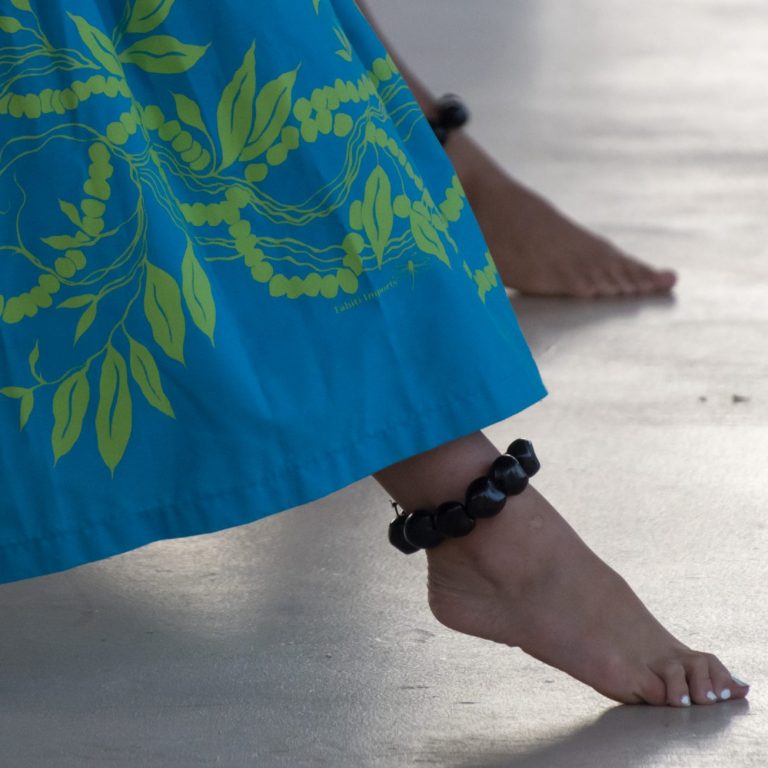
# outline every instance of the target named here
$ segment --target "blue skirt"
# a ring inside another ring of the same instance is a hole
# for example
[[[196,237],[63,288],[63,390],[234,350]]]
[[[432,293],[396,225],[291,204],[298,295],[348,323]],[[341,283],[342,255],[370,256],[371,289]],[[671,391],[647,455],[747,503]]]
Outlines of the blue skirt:
[[[0,548],[0,583],[47,574],[119,554],[154,541],[220,531],[317,499],[400,460],[505,419],[546,394],[489,252],[452,166],[391,58],[352,0],[0,0]]]

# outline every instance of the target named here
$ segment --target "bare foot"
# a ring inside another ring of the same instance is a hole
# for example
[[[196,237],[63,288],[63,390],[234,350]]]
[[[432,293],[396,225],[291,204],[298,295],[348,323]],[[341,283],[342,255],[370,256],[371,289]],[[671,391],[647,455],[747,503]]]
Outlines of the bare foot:
[[[749,687],[738,682],[714,655],[692,650],[676,639],[654,618],[624,580],[593,553],[549,503],[530,486],[522,495],[509,498],[505,507],[497,517],[480,520],[470,536],[447,540],[427,552],[429,605],[436,618],[446,626],[460,632],[514,646],[589,685],[602,694],[619,702],[677,706],[712,703],[746,696]]]
[[[446,150],[456,170],[485,238],[504,284],[526,294],[545,296],[566,296],[591,298],[668,292],[676,282],[676,274],[668,270],[656,270],[626,255],[608,241],[575,224],[543,199],[517,182],[463,131],[455,131],[446,145]]]

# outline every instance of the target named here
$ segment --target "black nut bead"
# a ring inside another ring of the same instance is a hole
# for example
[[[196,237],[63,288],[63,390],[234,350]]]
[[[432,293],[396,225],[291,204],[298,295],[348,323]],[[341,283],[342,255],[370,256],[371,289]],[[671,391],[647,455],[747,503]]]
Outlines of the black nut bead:
[[[534,476],[539,470],[541,465],[534,451],[533,445],[530,441],[523,439],[516,439],[505,452],[518,460],[529,477]]]
[[[495,486],[508,495],[516,495],[522,493],[528,485],[528,476],[519,461],[512,456],[506,455],[501,455],[493,462],[489,476]]]
[[[433,514],[426,510],[417,510],[406,516],[403,531],[406,540],[409,544],[425,549],[433,548],[442,542],[447,537],[435,528]]]
[[[405,554],[411,554],[416,552],[420,549],[412,545],[406,540],[403,532],[405,520],[405,516],[399,516],[389,524],[388,537],[391,544]]]
[[[468,110],[458,96],[454,94],[446,94],[439,99],[438,104],[438,112],[441,124],[449,128],[457,128],[467,123],[469,116]]]
[[[493,517],[501,511],[506,501],[506,494],[494,484],[490,477],[480,477],[470,483],[467,489],[465,505],[468,515],[475,518],[484,518]]]
[[[474,528],[476,523],[474,519],[468,515],[464,505],[455,501],[448,501],[440,505],[434,513],[435,526],[438,531],[449,537],[462,537],[470,533]]]
[[[447,140],[448,131],[444,126],[436,122],[429,122],[437,138],[441,145],[445,144]]]

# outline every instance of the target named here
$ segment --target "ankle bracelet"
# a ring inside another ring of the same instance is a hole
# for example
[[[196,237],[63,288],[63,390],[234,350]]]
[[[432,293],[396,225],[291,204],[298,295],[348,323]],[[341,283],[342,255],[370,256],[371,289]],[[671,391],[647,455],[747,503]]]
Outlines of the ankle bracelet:
[[[474,529],[477,519],[493,517],[501,511],[508,496],[518,495],[526,489],[529,478],[538,472],[540,465],[530,441],[518,438],[510,445],[505,453],[495,459],[486,476],[477,478],[468,485],[463,503],[456,501],[446,501],[433,510],[418,509],[410,513],[399,511],[397,502],[391,501],[397,516],[389,525],[388,536],[390,543],[405,554],[411,554],[421,549],[429,549],[437,546],[447,538],[456,538],[466,536]]]
[[[428,121],[441,144],[445,146],[450,131],[460,127],[467,123],[469,119],[469,113],[465,105],[457,95],[453,94],[445,94],[438,99],[436,103],[436,116]]]

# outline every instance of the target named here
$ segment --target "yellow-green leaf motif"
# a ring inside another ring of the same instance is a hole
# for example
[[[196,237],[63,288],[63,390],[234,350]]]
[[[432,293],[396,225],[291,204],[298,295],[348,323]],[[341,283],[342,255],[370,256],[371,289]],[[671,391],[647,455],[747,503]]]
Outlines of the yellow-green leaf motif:
[[[122,68],[117,58],[115,49],[110,39],[101,31],[87,22],[84,18],[67,12],[68,16],[73,20],[83,41],[100,64],[113,74],[122,76]]]
[[[65,235],[57,236],[53,236],[41,238],[41,241],[48,245],[55,250],[63,250],[76,249],[80,247],[84,241],[89,238],[82,233],[78,233],[81,237],[74,237]]]
[[[160,268],[147,263],[147,279],[144,297],[144,309],[152,330],[154,339],[168,356],[183,363],[183,352],[185,333],[185,321],[182,309],[180,289],[172,276]]]
[[[13,17],[5,16],[0,16],[0,31],[6,32],[11,34],[19,31],[22,25],[18,20]]]
[[[23,430],[27,423],[32,411],[34,404],[34,391],[29,391],[22,399],[20,405],[20,430]]]
[[[264,85],[259,92],[255,104],[255,114],[253,130],[248,140],[248,144],[242,153],[241,159],[244,163],[252,160],[269,149],[278,137],[291,113],[292,103],[292,89],[295,83],[298,72],[298,68],[285,73]]]
[[[165,35],[157,35],[142,39],[120,52],[120,60],[125,63],[135,65],[150,73],[169,74],[175,74],[182,73],[192,68],[206,52],[210,44],[205,46],[186,44],[171,36]]]
[[[175,413],[163,389],[158,367],[150,351],[138,341],[130,337],[130,368],[134,379],[151,405],[170,417],[175,418]]]
[[[93,302],[85,311],[80,318],[76,327],[73,345],[76,344],[79,339],[88,329],[92,325],[97,313],[97,303]]]
[[[192,243],[188,238],[186,251],[182,263],[182,287],[184,299],[194,322],[210,339],[214,344],[214,331],[216,319],[216,309],[208,276],[196,257]]]
[[[5,387],[0,389],[0,394],[7,397],[15,399],[20,399],[24,397],[30,390],[28,388],[16,387]]]
[[[92,302],[97,297],[93,294],[84,294],[75,296],[57,304],[57,308],[64,308],[73,309],[80,308]]]
[[[39,348],[39,341],[36,341],[35,345],[33,349],[28,357],[28,361],[29,367],[33,377],[38,378],[36,368],[40,353]]]
[[[175,1],[176,0],[136,0],[131,16],[126,29],[128,33],[143,34],[149,32],[156,28],[159,24],[163,22],[168,15]]]
[[[81,370],[64,380],[57,389],[53,398],[53,406],[54,424],[52,434],[52,446],[54,454],[54,464],[64,455],[70,451],[80,435],[83,421],[88,405],[90,393],[90,389],[85,369]]]
[[[177,112],[180,120],[185,123],[200,130],[204,133],[207,133],[207,129],[203,121],[201,112],[198,104],[193,100],[183,94],[173,93]]]
[[[366,182],[362,207],[362,223],[376,257],[380,269],[382,265],[384,252],[391,235],[393,224],[393,218],[391,184],[387,174],[381,166],[377,166],[371,174]]]
[[[450,260],[446,253],[444,245],[437,232],[428,219],[413,208],[410,215],[411,230],[417,246],[424,252],[435,256],[448,266],[451,266]]]
[[[82,221],[78,209],[72,204],[62,200],[57,201],[61,210],[74,225],[78,227],[82,227]]]
[[[122,458],[131,433],[132,423],[132,403],[128,385],[127,368],[122,355],[110,345],[107,349],[101,370],[99,389],[99,400],[95,422],[98,448],[102,458],[113,474],[116,467]]]
[[[346,61],[351,62],[352,60],[351,44],[348,38],[339,27],[335,27],[334,31],[336,35],[343,47],[335,52],[337,55]]]
[[[219,137],[222,149],[222,158],[220,169],[228,168],[241,154],[252,128],[253,120],[254,100],[256,88],[255,57],[255,41],[246,53],[241,65],[223,91],[217,110],[217,121]]]
[[[29,0],[11,0],[11,4],[16,8],[23,11],[31,12],[31,8]]]

